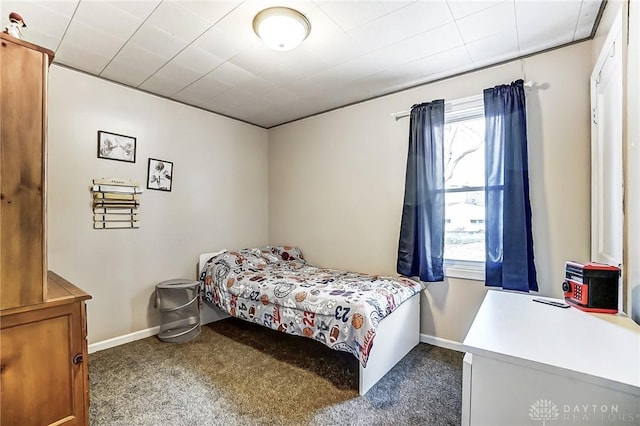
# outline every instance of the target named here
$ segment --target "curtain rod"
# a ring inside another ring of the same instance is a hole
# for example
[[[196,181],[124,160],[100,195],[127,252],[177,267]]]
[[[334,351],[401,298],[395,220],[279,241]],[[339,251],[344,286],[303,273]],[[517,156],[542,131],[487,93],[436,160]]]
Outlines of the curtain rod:
[[[410,116],[411,110],[403,110],[405,111],[394,112],[396,113],[391,113],[390,116],[394,118],[397,121],[402,118],[404,118]],[[531,81],[528,81],[523,84],[524,87],[531,88],[533,87],[535,83]],[[458,101],[463,101],[480,95],[475,95],[474,96],[467,98],[461,99]]]

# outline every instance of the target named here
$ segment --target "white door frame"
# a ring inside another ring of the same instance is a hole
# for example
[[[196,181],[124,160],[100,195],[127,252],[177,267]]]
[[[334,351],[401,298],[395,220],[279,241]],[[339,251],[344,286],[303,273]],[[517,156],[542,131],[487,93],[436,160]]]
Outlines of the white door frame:
[[[616,17],[596,62],[590,79],[591,93],[591,261],[622,266],[624,253],[624,213],[623,126],[623,75],[622,11]],[[623,279],[619,283],[618,310],[623,313]],[[602,104],[602,92],[614,98],[613,103]],[[607,131],[607,135],[602,134]]]

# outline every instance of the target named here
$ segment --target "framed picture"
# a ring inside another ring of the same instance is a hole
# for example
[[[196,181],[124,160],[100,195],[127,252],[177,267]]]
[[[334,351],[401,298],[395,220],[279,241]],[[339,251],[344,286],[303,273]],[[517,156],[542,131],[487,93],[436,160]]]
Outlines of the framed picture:
[[[172,183],[173,163],[171,162],[157,159],[149,158],[148,169],[147,188],[150,189],[166,191],[171,191]]]
[[[98,133],[98,150],[97,154],[98,158],[135,163],[136,155],[136,138],[99,130]]]

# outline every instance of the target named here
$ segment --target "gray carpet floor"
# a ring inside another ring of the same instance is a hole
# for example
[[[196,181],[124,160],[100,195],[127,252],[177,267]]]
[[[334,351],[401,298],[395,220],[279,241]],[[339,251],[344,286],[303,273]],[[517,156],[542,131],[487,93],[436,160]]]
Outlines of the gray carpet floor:
[[[238,319],[227,319],[203,327],[201,335],[189,342],[179,344],[165,343],[151,337],[99,352],[90,355],[90,425],[365,425],[460,425],[462,374],[462,353],[420,343],[363,397],[357,393],[358,364],[351,354],[331,350],[318,342],[277,332]]]

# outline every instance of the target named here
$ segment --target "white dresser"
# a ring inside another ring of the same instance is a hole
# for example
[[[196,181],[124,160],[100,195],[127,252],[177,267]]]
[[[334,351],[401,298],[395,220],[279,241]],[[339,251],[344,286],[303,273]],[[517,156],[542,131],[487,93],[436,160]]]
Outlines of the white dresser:
[[[535,296],[493,290],[488,292],[463,343],[467,353],[464,359],[462,425],[508,426],[529,425],[640,425],[640,326],[624,316],[586,313],[575,308],[564,309],[532,301]]]

